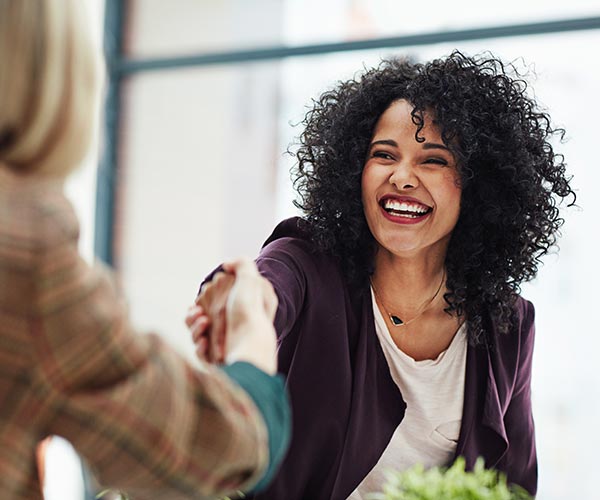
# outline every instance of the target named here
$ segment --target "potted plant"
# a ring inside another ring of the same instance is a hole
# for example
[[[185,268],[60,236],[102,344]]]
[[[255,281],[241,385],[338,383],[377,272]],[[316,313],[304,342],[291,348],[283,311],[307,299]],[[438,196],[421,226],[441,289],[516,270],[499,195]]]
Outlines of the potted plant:
[[[382,492],[373,493],[368,496],[368,500],[532,500],[531,496],[521,487],[507,484],[506,478],[503,474],[493,470],[485,468],[483,459],[479,458],[476,462],[473,471],[465,471],[465,458],[459,457],[450,468],[435,467],[427,470],[421,465],[417,465],[405,471],[399,472],[390,471]]]

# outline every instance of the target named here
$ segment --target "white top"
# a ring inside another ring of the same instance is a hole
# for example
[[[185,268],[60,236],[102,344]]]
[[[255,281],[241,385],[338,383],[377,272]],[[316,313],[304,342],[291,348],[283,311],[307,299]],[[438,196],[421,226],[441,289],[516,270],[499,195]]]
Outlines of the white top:
[[[392,378],[400,390],[407,405],[405,416],[393,435],[387,447],[376,465],[347,500],[364,500],[367,493],[380,491],[386,481],[385,470],[404,470],[418,463],[424,464],[425,468],[448,464],[455,453],[461,425],[463,406],[467,348],[466,323],[461,326],[447,349],[434,360],[415,361],[396,346],[376,302],[374,293],[371,289],[376,332],[389,367]]]

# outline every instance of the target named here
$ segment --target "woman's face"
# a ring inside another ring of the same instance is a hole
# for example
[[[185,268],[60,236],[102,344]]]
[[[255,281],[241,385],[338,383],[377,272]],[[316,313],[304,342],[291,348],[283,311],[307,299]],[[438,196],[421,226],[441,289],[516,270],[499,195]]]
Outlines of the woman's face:
[[[411,114],[412,106],[405,100],[394,101],[381,116],[376,124],[362,175],[362,203],[369,228],[380,248],[396,256],[409,257],[424,255],[430,252],[445,255],[450,237],[459,217],[461,194],[458,171],[455,158],[442,141],[440,132],[429,114],[424,115],[424,127],[418,135],[426,140],[418,143],[414,138],[417,127],[412,120]]]

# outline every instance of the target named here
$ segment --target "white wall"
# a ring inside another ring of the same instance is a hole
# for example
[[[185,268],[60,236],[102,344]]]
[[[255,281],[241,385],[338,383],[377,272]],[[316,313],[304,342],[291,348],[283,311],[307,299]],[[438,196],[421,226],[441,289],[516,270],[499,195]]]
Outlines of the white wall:
[[[277,64],[266,63],[253,65],[219,66],[138,75],[127,81],[125,92],[119,194],[116,259],[126,293],[130,302],[133,322],[142,330],[156,330],[189,359],[194,360],[192,344],[183,320],[187,308],[193,301],[202,278],[226,257],[241,254],[254,255],[273,223],[275,215],[276,135],[279,81]],[[177,1],[168,3],[145,0],[133,2],[129,49],[133,55],[168,54],[277,43],[281,33],[281,3],[273,0],[212,2]]]

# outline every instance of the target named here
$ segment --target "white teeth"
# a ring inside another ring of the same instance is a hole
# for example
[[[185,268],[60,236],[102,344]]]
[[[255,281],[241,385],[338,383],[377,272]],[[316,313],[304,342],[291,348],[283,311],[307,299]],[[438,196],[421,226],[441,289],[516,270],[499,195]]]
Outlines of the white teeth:
[[[406,202],[400,202],[396,200],[390,199],[386,199],[384,203],[384,209],[389,210],[404,212],[409,212],[415,214],[423,214],[427,212],[428,208],[421,205],[415,204],[410,204]]]

